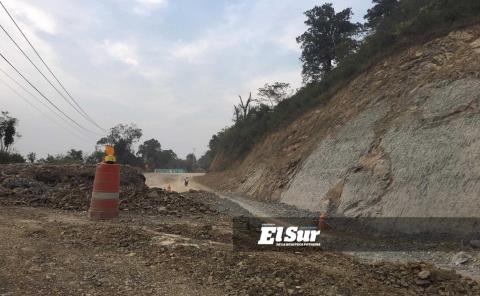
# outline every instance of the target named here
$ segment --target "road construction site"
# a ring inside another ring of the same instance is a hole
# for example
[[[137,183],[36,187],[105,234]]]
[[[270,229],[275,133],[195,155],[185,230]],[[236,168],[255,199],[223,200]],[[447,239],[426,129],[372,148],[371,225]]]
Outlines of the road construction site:
[[[427,262],[388,262],[384,260],[365,260],[357,256],[336,252],[273,252],[236,252],[232,246],[232,217],[252,214],[247,209],[257,208],[257,214],[287,213],[296,209],[285,206],[255,202],[239,197],[205,191],[206,187],[192,180],[186,188],[182,181],[185,176],[143,175],[132,168],[122,167],[120,194],[120,218],[102,222],[88,220],[87,214],[94,176],[95,166],[49,166],[7,165],[0,168],[0,295],[316,295],[480,295],[479,283],[452,270],[440,269]],[[171,183],[172,193],[165,190],[165,181]],[[470,256],[470,263],[479,260]]]

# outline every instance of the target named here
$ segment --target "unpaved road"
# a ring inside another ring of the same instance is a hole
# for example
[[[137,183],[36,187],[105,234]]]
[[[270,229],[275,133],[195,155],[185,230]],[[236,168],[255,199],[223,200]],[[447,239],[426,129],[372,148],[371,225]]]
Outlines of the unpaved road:
[[[360,263],[348,256],[331,253],[319,253],[239,252],[233,251],[229,242],[231,227],[227,216],[198,215],[181,217],[140,215],[136,213],[123,213],[120,219],[108,222],[92,222],[87,220],[84,213],[58,210],[20,207],[0,207],[0,295],[264,295],[442,295],[479,295],[480,287],[473,282],[463,279],[451,272],[436,270],[427,265],[417,264],[410,265],[381,263],[375,265]],[[417,275],[422,270],[431,272],[429,281],[421,281]]]
[[[427,262],[440,268],[449,269],[453,269],[462,274],[480,282],[480,253],[472,251],[468,254],[470,257],[469,261],[464,264],[457,265],[452,259],[458,252],[463,251],[460,247],[459,249],[446,252],[442,251],[406,251],[400,252],[396,251],[362,252],[356,251],[347,253],[355,256],[361,260],[368,263],[385,261],[398,263],[417,262]],[[218,196],[233,202],[249,212],[251,216],[266,218],[269,223],[274,223],[278,225],[287,225],[281,218],[290,217],[307,217],[318,216],[318,213],[300,210],[292,206],[280,203],[267,203],[246,198],[238,194],[230,192],[219,193],[208,187],[196,181],[195,176],[199,176],[204,174],[189,174],[190,180],[188,188],[198,190],[203,190],[213,192]],[[184,175],[150,173],[146,175],[148,185],[155,187],[164,187],[170,182],[181,189],[186,190],[183,181]]]
[[[146,185],[150,187],[162,188],[166,189],[170,184],[171,190],[178,192],[183,192],[187,191],[191,189],[202,190],[206,189],[204,186],[198,183],[193,180],[195,176],[200,176],[205,174],[201,173],[184,173],[180,174],[160,173],[155,173],[145,173],[144,175],[146,178]],[[184,177],[188,177],[190,181],[188,186],[184,185]]]
[[[63,167],[0,166],[0,295],[228,295],[480,295],[480,285],[450,271],[438,270],[427,264],[363,263],[348,255],[329,252],[240,252],[232,249],[232,217],[247,213],[238,204],[204,191],[177,193],[145,188],[132,170],[124,179],[121,192],[122,201],[120,218],[104,222],[89,221],[84,210],[91,192],[91,166],[73,170]]]
[[[171,190],[179,192],[185,192],[191,189],[196,190],[202,190],[215,193],[219,197],[235,202],[251,214],[258,217],[267,217],[272,216],[271,211],[263,209],[261,202],[257,204],[253,201],[248,200],[232,194],[224,194],[217,192],[210,188],[196,181],[195,177],[205,175],[201,173],[173,174],[163,173],[145,173],[146,181],[147,186],[155,188],[167,188],[170,184]],[[189,182],[188,186],[184,186],[184,178],[189,177]]]

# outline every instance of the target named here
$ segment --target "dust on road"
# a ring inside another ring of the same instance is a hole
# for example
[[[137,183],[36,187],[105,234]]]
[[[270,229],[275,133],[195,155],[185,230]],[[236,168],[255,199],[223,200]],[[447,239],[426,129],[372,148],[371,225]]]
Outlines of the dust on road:
[[[204,190],[208,188],[194,181],[194,177],[204,175],[204,173],[183,173],[179,174],[169,173],[158,173],[150,172],[148,173],[144,173],[146,180],[146,186],[154,188],[166,188],[170,185],[172,191],[181,192],[185,192],[191,189],[198,190]],[[188,186],[185,186],[184,181],[185,176],[189,178],[189,182]]]

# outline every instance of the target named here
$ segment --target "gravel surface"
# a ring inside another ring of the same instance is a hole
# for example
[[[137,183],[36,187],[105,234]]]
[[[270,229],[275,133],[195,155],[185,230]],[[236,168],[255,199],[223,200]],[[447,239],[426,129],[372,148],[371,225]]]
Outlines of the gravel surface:
[[[184,193],[168,193],[161,189],[147,189],[142,182],[126,181],[122,187],[123,208],[118,219],[102,222],[88,221],[85,209],[81,204],[82,196],[89,194],[89,183],[73,173],[68,177],[58,177],[55,182],[35,178],[36,167],[13,168],[0,166],[2,188],[9,194],[0,195],[0,295],[299,295],[479,295],[480,287],[477,282],[464,278],[452,271],[440,270],[427,263],[408,263],[362,262],[345,254],[330,252],[239,252],[232,249],[232,217],[248,213],[232,199],[219,198],[210,192],[192,190]],[[80,193],[64,197],[68,187],[73,188],[76,183]],[[13,187],[10,178],[24,178],[26,183],[18,182]],[[71,169],[48,167],[50,173]],[[31,189],[44,186],[44,193],[35,193]],[[48,202],[39,203],[35,200],[42,195]],[[132,180],[140,180],[138,173],[132,172]],[[279,213],[292,210],[278,208]],[[79,189],[82,184],[88,185],[83,189]]]

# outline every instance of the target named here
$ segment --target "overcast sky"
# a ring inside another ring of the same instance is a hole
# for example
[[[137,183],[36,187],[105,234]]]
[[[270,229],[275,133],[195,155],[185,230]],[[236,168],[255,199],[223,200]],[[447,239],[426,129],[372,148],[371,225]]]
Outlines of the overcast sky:
[[[325,1],[295,0],[244,0],[240,1],[186,0],[2,0],[31,41],[80,105],[98,122],[107,129],[118,123],[136,123],[143,131],[142,141],[152,138],[157,138],[165,149],[173,149],[181,158],[196,148],[197,157],[204,153],[211,135],[232,123],[232,106],[238,99],[238,95],[247,96],[265,83],[277,81],[288,82],[297,87],[301,85],[300,50],[294,39],[305,30],[303,12]],[[0,110],[6,110],[19,120],[18,129],[22,136],[15,145],[15,149],[23,154],[33,151],[42,156],[64,152],[71,148],[93,151],[98,135],[77,131],[60,119],[0,73]],[[92,130],[98,130],[80,117],[43,79],[0,30],[0,51],[48,97],[75,120]],[[359,21],[371,5],[370,0],[353,1],[332,1],[336,9],[353,8],[355,21]],[[4,12],[0,9],[0,22],[31,56],[35,57]],[[6,82],[49,117],[44,115],[26,103],[1,82]],[[0,68],[21,81],[4,61],[0,59]]]

